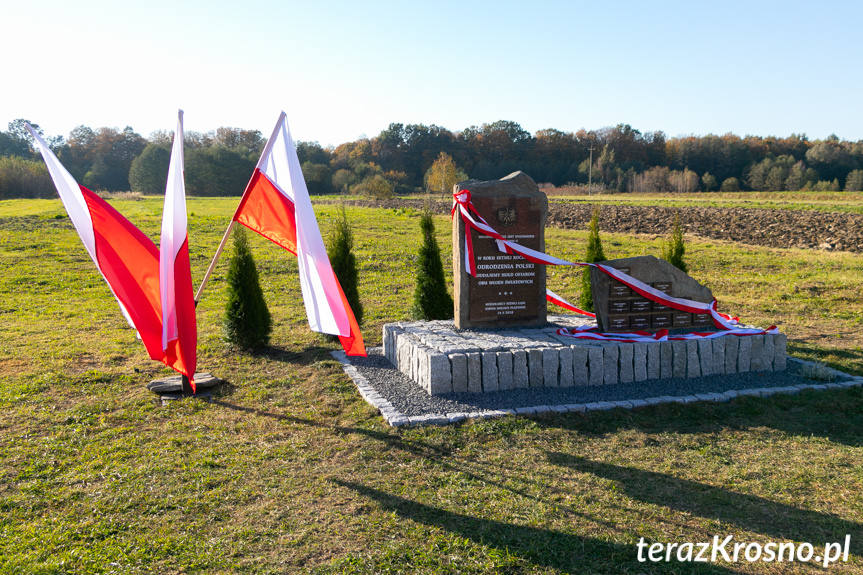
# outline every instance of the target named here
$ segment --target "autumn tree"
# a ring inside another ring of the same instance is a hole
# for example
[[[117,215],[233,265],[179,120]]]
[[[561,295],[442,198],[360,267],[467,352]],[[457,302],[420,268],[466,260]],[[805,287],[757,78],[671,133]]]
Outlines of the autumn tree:
[[[458,167],[450,156],[442,151],[429,169],[425,172],[424,182],[426,190],[430,192],[439,192],[444,196],[451,192],[455,184],[468,179],[468,176]]]

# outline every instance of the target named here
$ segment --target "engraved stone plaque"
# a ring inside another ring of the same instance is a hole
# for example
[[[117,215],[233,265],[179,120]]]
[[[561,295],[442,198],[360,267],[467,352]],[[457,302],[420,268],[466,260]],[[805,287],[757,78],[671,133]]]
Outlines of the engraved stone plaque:
[[[470,229],[476,267],[476,278],[465,272],[465,227],[461,217],[453,218],[453,248],[455,319],[457,328],[545,325],[547,311],[545,266],[531,263],[520,256],[501,252],[493,238]],[[484,182],[472,181],[461,182],[455,186],[455,192],[469,189],[474,207],[493,229],[510,241],[541,252],[545,252],[544,231],[547,214],[547,199],[530,177],[520,171],[500,180]]]

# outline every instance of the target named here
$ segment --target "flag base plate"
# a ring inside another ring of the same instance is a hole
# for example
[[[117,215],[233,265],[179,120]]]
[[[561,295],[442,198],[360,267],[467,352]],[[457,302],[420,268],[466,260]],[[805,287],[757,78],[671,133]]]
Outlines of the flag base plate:
[[[153,380],[147,385],[147,389],[157,394],[162,395],[183,394],[183,376],[179,375],[175,375]],[[195,374],[194,378],[196,386],[197,392],[196,396],[201,397],[204,390],[210,390],[223,384],[225,381],[206,372],[200,372]]]

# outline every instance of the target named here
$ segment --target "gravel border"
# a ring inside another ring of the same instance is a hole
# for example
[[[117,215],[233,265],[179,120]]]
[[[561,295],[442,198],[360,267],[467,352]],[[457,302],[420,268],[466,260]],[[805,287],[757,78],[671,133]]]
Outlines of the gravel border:
[[[753,372],[710,376],[698,378],[674,378],[627,384],[554,388],[522,389],[483,394],[459,393],[431,396],[393,366],[382,354],[382,347],[367,349],[368,357],[348,357],[343,350],[331,352],[354,382],[363,398],[379,411],[388,424],[395,427],[421,425],[444,425],[468,419],[499,417],[507,415],[531,415],[594,411],[618,408],[631,409],[644,406],[671,403],[690,403],[702,401],[726,402],[741,396],[766,397],[777,394],[795,394],[806,389],[820,390],[841,389],[863,385],[863,377],[852,376],[829,368],[822,368],[835,379],[830,383],[820,383],[804,377],[800,372],[807,366],[818,366],[813,362],[788,357],[787,371],[781,372]]]

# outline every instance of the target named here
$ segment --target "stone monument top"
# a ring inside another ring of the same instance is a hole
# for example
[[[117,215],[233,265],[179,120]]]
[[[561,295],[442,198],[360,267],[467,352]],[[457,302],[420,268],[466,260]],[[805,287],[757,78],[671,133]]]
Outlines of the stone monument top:
[[[509,255],[498,250],[495,240],[473,230],[467,230],[464,222],[458,214],[453,219],[453,257],[455,320],[457,328],[495,328],[511,326],[536,326],[546,324],[547,311],[545,266],[532,263],[517,255]],[[545,252],[544,232],[548,210],[548,199],[529,175],[519,171],[499,180],[487,181],[468,180],[455,185],[454,192],[470,191],[471,200],[478,213],[503,237],[525,247]],[[468,255],[465,246],[465,233],[471,234],[477,273],[475,278],[465,271],[465,260]]]

